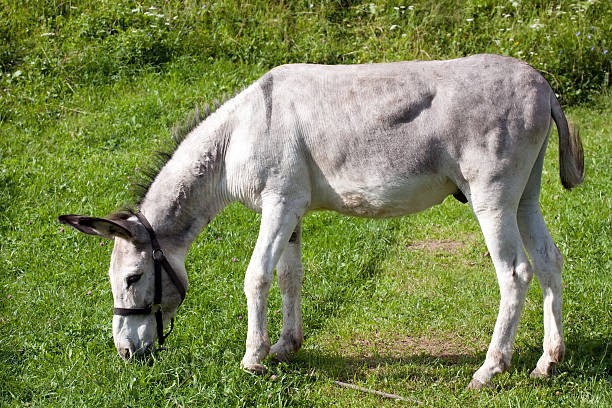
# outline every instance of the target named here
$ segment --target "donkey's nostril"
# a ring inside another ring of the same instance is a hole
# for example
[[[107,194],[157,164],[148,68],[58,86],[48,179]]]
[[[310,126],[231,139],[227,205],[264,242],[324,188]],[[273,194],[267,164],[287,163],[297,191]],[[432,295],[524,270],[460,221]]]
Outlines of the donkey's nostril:
[[[129,348],[119,348],[118,351],[120,355],[123,359],[128,360],[131,356],[131,352]]]

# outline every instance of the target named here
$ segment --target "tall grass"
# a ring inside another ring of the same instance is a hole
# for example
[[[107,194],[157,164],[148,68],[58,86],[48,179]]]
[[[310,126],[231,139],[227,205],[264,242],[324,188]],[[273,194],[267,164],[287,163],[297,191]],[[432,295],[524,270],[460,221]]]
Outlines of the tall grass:
[[[532,1],[454,0],[402,2],[390,1],[373,2],[345,1],[224,1],[220,2],[188,1],[44,1],[24,1],[6,0],[0,11],[0,87],[7,89],[0,103],[0,121],[12,116],[12,106],[62,100],[82,87],[111,82],[151,69],[161,71],[168,64],[184,61],[187,65],[193,62],[229,61],[267,69],[284,63],[301,62],[336,64],[376,62],[415,59],[444,59],[485,52],[505,54],[523,59],[542,71],[566,103],[586,101],[592,93],[609,87],[612,6],[606,1]]]

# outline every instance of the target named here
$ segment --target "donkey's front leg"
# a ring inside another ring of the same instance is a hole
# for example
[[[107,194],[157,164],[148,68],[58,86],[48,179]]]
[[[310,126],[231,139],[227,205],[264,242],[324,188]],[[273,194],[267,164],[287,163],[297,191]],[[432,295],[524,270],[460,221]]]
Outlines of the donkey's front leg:
[[[279,340],[274,344],[270,350],[270,354],[280,361],[286,361],[289,354],[295,352],[301,347],[303,340],[301,308],[301,292],[303,273],[303,269],[301,257],[301,234],[302,232],[301,223],[298,223],[292,235],[286,248],[281,256],[277,265],[277,278],[282,297],[283,323],[281,334]]]
[[[241,363],[242,367],[249,371],[259,373],[265,372],[266,368],[261,363],[270,350],[270,343],[267,331],[266,312],[266,301],[270,285],[273,279],[273,270],[286,246],[293,231],[305,211],[307,200],[290,199],[286,197],[267,197],[262,206],[262,217],[259,234],[245,277],[244,289],[247,300],[248,314],[248,330],[246,344],[246,351]]]

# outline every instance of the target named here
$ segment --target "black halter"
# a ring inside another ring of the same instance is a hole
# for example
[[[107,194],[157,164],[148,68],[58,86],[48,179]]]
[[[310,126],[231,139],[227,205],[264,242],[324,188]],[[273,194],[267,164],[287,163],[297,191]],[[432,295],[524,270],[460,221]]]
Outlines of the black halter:
[[[181,304],[186,295],[186,290],[183,284],[179,279],[175,272],[166,258],[160,246],[153,229],[148,221],[143,214],[135,211],[134,215],[136,216],[147,231],[150,237],[152,249],[152,255],[154,263],[154,272],[155,286],[153,303],[147,307],[139,308],[114,308],[114,314],[123,316],[136,315],[144,315],[155,314],[157,329],[157,335],[160,348],[174,328],[174,318],[171,319],[171,327],[167,334],[163,334],[162,295],[162,279],[161,272],[163,267],[171,280],[181,295]]]

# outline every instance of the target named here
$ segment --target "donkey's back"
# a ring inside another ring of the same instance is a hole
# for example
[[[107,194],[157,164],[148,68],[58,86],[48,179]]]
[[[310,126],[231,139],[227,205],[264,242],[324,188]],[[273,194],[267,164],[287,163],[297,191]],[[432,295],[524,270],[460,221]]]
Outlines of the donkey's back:
[[[330,209],[349,214],[372,217],[395,216],[422,210],[440,202],[448,195],[455,193],[470,198],[474,188],[480,189],[496,180],[502,180],[518,199],[550,131],[552,104],[557,101],[547,81],[530,66],[515,59],[493,55],[479,55],[458,60],[335,66],[297,64],[277,67],[250,88],[257,100],[258,126],[249,125],[250,152],[245,157],[243,144],[238,150],[238,157],[229,156],[229,163],[255,159],[259,162],[255,190],[266,191],[266,186],[294,189],[298,185],[307,190],[310,197],[309,209]]]

